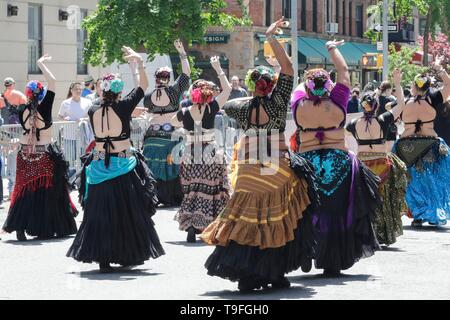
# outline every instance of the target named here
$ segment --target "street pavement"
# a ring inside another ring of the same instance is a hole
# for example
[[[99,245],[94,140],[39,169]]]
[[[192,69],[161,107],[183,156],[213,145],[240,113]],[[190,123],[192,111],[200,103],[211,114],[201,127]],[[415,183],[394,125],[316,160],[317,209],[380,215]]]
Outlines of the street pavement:
[[[349,270],[344,271],[344,276],[336,279],[324,278],[319,270],[313,270],[307,274],[298,271],[290,273],[288,277],[292,284],[292,288],[274,291],[269,290],[254,294],[242,295],[237,291],[237,284],[220,278],[208,276],[203,265],[213,248],[202,243],[189,244],[185,242],[186,233],[179,231],[177,223],[173,219],[177,208],[159,209],[154,219],[158,233],[167,254],[155,260],[151,260],[133,270],[110,274],[99,274],[97,264],[82,264],[65,256],[74,237],[61,240],[17,242],[14,234],[0,234],[0,299],[111,299],[190,300],[214,299],[241,300],[252,299],[388,299],[450,299],[450,227],[446,226],[438,228],[427,226],[420,230],[410,229],[410,219],[404,218],[404,234],[397,243],[385,250],[377,252],[373,257],[361,260]],[[5,208],[0,210],[0,226],[4,223],[9,203],[4,203]],[[82,218],[82,212],[77,219],[79,225]],[[72,193],[74,200],[78,194]]]

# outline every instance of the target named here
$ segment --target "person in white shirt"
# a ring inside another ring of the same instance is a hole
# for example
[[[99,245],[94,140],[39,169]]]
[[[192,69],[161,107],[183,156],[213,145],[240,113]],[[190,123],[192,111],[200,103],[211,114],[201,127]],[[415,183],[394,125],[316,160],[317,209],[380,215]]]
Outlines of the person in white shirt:
[[[81,97],[83,89],[83,84],[79,82],[75,82],[70,85],[68,96],[68,99],[63,101],[60,108],[58,115],[58,119],[65,121],[75,121],[79,122],[82,118],[87,118],[87,113],[92,105],[92,101],[86,98]],[[66,151],[66,158],[71,164],[71,169],[73,169],[73,163],[77,158],[77,130],[68,130],[63,133],[64,137],[64,147]]]

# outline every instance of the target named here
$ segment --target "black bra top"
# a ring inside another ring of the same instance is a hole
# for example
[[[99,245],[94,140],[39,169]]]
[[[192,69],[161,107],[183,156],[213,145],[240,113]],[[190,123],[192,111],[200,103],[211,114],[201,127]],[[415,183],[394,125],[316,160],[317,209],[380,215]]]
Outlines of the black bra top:
[[[115,149],[113,141],[123,141],[129,139],[131,134],[131,114],[139,102],[144,96],[143,90],[140,87],[132,90],[123,100],[111,104],[107,103],[103,103],[100,99],[96,100],[93,106],[89,109],[88,113],[94,134],[96,142],[102,142],[104,143],[103,147],[106,153],[105,162],[106,167],[108,167],[110,158],[111,150]],[[95,112],[102,109],[102,117],[101,132],[104,132],[104,122],[109,130],[110,129],[109,118],[109,112],[111,108],[121,121],[122,130],[119,136],[113,137],[108,136],[106,137],[97,137],[97,129],[94,124],[93,117]],[[118,152],[124,150],[116,150]]]
[[[37,141],[40,141],[40,131],[48,129],[53,125],[52,118],[52,108],[54,100],[55,94],[53,91],[47,91],[46,95],[42,101],[35,110],[33,104],[29,103],[18,107],[19,121],[23,129],[25,136],[31,132],[31,129],[27,129],[25,125],[30,118],[34,112],[37,112],[36,116],[38,120],[42,121],[44,124],[44,128],[35,128],[36,132],[36,137]],[[29,113],[25,119],[24,117],[24,112],[28,109]]]
[[[431,107],[437,111],[437,113],[439,112],[438,107],[443,104],[443,99],[442,95],[440,91],[429,91],[423,96],[417,96],[414,98],[410,98],[405,102],[407,103],[412,100],[414,100],[414,102],[421,103],[421,101],[426,101]],[[415,129],[414,133],[416,134],[420,132],[424,124],[430,123],[434,123],[435,119],[435,118],[427,121],[423,121],[420,119],[414,122],[406,122],[403,124],[408,125],[415,125]],[[401,119],[402,117],[403,113],[400,117]]]
[[[319,141],[321,145],[325,137],[325,132],[333,131],[336,130],[344,128],[346,120],[345,119],[337,126],[325,128],[324,127],[310,128],[304,128],[298,123],[297,118],[294,114],[294,119],[297,126],[300,131],[305,132],[316,132],[315,138],[319,140]]]
[[[345,114],[346,116],[346,111],[344,110],[338,105],[338,107],[342,110],[344,114],[344,118],[342,122],[337,126],[325,128],[324,127],[310,128],[303,128],[298,122],[296,115],[296,111],[297,109],[294,110],[294,120],[299,130],[303,132],[316,132],[316,137],[320,142],[321,144],[323,141],[325,136],[324,133],[328,131],[332,131],[344,128],[345,127],[346,119]],[[323,100],[328,99],[334,102],[332,99],[328,98],[325,98],[320,100]]]
[[[203,129],[213,129],[214,127],[216,114],[219,112],[219,106],[216,99],[209,104],[209,109],[208,106],[203,107],[203,111],[202,122],[201,124]],[[195,129],[195,122],[190,112],[188,108],[182,108],[182,110],[178,111],[177,116],[177,120],[183,123],[183,127],[188,131],[193,132]],[[195,108],[198,106],[192,106],[190,108]]]
[[[130,127],[130,118],[125,117],[123,113],[118,112],[120,107],[117,103],[109,104],[104,104],[98,103],[100,104],[95,104],[89,109],[88,113],[94,133],[95,139],[103,139],[97,137],[96,132],[97,131],[93,123],[93,118],[94,114],[97,110],[102,109],[102,117],[101,132],[105,131],[104,130],[104,123],[106,122],[107,129],[110,130],[109,117],[109,112],[111,108],[119,117],[121,121],[122,125],[122,131],[120,136],[113,138],[119,138],[126,139],[130,137],[131,128]]]
[[[419,119],[420,120],[418,120],[414,122],[406,122],[403,124],[408,125],[415,125],[415,129],[414,133],[416,133],[416,134],[420,132],[422,128],[423,124],[431,123],[435,123],[434,122],[435,119],[427,121],[423,121]]]
[[[175,112],[179,110],[179,102],[180,98],[184,92],[189,88],[189,84],[190,78],[186,74],[182,73],[175,81],[173,85],[170,86],[162,85],[157,86],[151,93],[146,95],[144,101],[144,105],[148,110],[148,112],[162,115]],[[169,98],[169,104],[165,106],[158,106],[153,103],[152,98],[153,95],[156,95],[156,100],[160,100],[163,90]]]
[[[380,137],[376,139],[363,139],[359,138],[356,128],[357,121],[365,118],[360,118],[352,120],[346,127],[346,130],[350,132],[354,136],[357,141],[358,145],[363,146],[381,145],[386,143],[388,133],[390,125],[395,122],[394,115],[388,111],[377,117],[372,118],[379,123],[381,129],[380,132]]]

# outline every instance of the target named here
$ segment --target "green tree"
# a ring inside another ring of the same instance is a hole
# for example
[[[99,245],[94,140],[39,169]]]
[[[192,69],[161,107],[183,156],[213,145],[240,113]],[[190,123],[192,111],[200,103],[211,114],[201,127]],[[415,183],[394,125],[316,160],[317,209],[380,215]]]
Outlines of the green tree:
[[[441,28],[445,34],[450,35],[450,0],[390,0],[390,4],[395,4],[395,11],[391,10],[390,15],[391,19],[395,21],[404,21],[413,16],[413,11],[416,7],[419,13],[420,14],[426,16],[426,22],[424,36],[425,41],[423,43],[424,59],[423,64],[428,66],[429,38],[430,34],[434,37],[438,28]],[[381,0],[377,5],[371,6],[367,9],[368,14],[380,15],[383,2]],[[378,33],[369,30],[366,34],[367,37],[373,40],[377,40]]]
[[[417,49],[412,48],[405,46],[401,46],[399,51],[397,51],[395,45],[391,45],[389,49],[389,74],[392,75],[392,73],[395,68],[399,68],[403,72],[402,85],[404,87],[410,87],[413,82],[416,75],[420,73],[425,72],[428,68],[411,63],[413,56]]]
[[[201,42],[208,26],[220,26],[229,29],[237,25],[251,25],[251,21],[244,9],[241,18],[223,12],[227,5],[225,0],[100,0],[96,11],[84,20],[83,27],[88,33],[88,38],[85,44],[84,54],[85,62],[94,65],[107,65],[117,61],[122,61],[121,47],[125,45],[145,51],[151,60],[157,54],[167,54],[174,51],[173,44],[174,40],[180,38],[185,44],[189,44],[194,40]],[[242,8],[242,2],[238,1]]]

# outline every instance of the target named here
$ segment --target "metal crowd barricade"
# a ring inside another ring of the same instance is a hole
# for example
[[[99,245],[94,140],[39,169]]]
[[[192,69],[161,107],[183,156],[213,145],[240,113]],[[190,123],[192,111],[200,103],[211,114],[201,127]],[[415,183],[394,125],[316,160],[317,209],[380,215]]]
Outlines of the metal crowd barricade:
[[[78,170],[81,168],[81,164],[80,157],[84,154],[86,149],[90,142],[85,131],[80,129],[80,123],[72,121],[64,121],[62,122],[54,122],[52,127],[53,131],[53,141],[57,143],[60,147],[71,169]],[[0,154],[2,161],[2,168],[1,172],[3,177],[6,177],[8,163],[7,159],[10,152],[17,149],[19,145],[19,141],[23,134],[23,128],[19,125],[4,125],[0,127],[0,145],[1,147]],[[144,136],[148,127],[148,121],[144,119],[133,119],[131,126],[131,140],[135,148],[142,149]]]
[[[79,170],[81,167],[80,157],[84,154],[89,142],[84,129],[80,129],[80,123],[72,121],[53,122],[53,141],[56,142],[63,152],[65,158],[69,163],[69,167],[73,170]],[[1,172],[3,177],[6,177],[6,173],[8,168],[8,155],[19,147],[19,140],[23,135],[23,131],[21,125],[4,125],[0,127],[0,145],[1,147],[0,154],[2,161],[2,168]],[[222,114],[216,121],[216,129],[222,134],[218,139],[219,144],[224,147],[224,151],[227,158],[231,159],[233,152],[233,145],[237,142],[240,133],[236,121]],[[134,147],[139,150],[143,150],[144,138],[150,122],[146,119],[134,118],[131,123],[131,140]],[[9,172],[9,175],[15,175],[15,169],[14,172]]]
[[[10,177],[15,177],[15,163],[12,164],[8,162],[16,162],[15,157],[17,152],[18,146],[18,142],[22,135],[22,129],[20,125],[4,125],[0,127],[0,155],[2,164],[1,171],[1,177],[9,178]],[[8,170],[8,165],[11,170]]]
[[[235,143],[237,142],[239,138],[241,133],[242,133],[235,119],[233,119],[224,114],[216,117],[215,127],[220,133],[219,141],[218,142],[221,147],[223,147],[225,156],[227,161],[229,161],[232,159],[234,148]]]
[[[149,122],[147,119],[135,118],[134,118],[131,123],[131,137],[130,137],[133,147],[139,150],[143,149],[145,135],[149,126]]]

